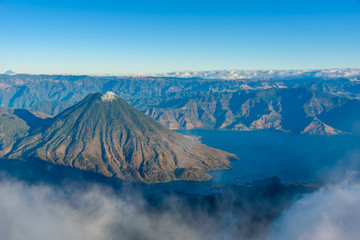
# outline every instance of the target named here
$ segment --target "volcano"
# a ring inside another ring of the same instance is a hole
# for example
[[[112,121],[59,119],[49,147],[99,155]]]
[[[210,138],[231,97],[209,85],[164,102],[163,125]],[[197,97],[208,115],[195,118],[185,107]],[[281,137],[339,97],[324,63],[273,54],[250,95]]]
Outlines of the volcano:
[[[125,180],[151,183],[175,180],[189,180],[202,181],[210,179],[210,175],[205,171],[230,168],[230,160],[237,156],[220,150],[208,147],[193,139],[172,131],[133,107],[112,92],[90,94],[77,104],[67,109],[52,119],[47,123],[33,130],[25,137],[15,143],[13,149],[7,154],[6,158],[38,159],[53,163],[95,172],[111,177],[115,177]]]

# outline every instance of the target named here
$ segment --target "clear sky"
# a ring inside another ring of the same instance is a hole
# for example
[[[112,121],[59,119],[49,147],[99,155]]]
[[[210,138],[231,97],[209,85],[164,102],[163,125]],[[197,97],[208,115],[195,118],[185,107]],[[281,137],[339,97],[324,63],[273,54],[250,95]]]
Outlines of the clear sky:
[[[152,73],[182,70],[260,69],[309,69],[347,67],[360,67],[360,0],[209,0],[205,1],[183,0],[122,1],[104,0],[0,0],[0,73],[10,69],[18,72],[37,73],[110,74]]]

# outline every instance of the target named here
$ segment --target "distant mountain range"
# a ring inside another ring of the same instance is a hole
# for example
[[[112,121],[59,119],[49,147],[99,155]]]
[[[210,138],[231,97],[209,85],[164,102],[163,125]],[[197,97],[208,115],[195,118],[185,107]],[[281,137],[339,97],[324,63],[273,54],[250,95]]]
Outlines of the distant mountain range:
[[[109,92],[105,94],[99,93],[90,94],[83,100],[53,118],[25,110],[0,109],[0,156],[7,159],[37,159],[56,164],[68,166],[99,173],[109,177],[115,177],[126,180],[154,183],[175,180],[207,180],[211,177],[205,171],[229,168],[229,160],[237,156],[208,147],[192,139],[170,130],[151,118],[138,111],[113,93]]]
[[[294,77],[270,79],[239,79],[235,80],[192,78],[158,77],[102,77],[58,75],[0,75],[0,107],[9,108],[20,108],[55,115],[85,98],[89,93],[111,91],[120,96],[133,106],[167,126],[173,129],[189,129],[198,128],[247,131],[252,130],[269,129],[308,134],[325,134],[356,133],[360,131],[358,126],[359,116],[360,82],[356,77],[357,69],[311,71],[291,75]],[[323,78],[324,74],[329,77],[331,72],[333,78]]]
[[[152,75],[154,76],[163,77],[194,78],[215,79],[236,80],[237,79],[276,79],[280,80],[297,78],[298,79],[307,79],[311,78],[324,79],[354,78],[360,78],[360,68],[342,68],[340,69],[311,70],[222,70],[218,71],[214,70],[210,71],[180,71],[157,74]]]
[[[342,97],[331,94],[317,92],[313,90],[304,88],[278,89],[271,89],[254,92],[241,91],[224,93],[202,94],[170,94],[166,97],[153,98],[149,99],[140,99],[133,102],[133,105],[144,111],[147,114],[172,129],[194,129],[198,128],[248,131],[252,130],[273,129],[287,132],[304,133],[318,135],[333,135],[343,133],[353,133],[360,134],[360,101]]]
[[[130,77],[141,78],[147,77],[186,78],[218,79],[219,80],[251,80],[258,79],[277,80],[300,79],[337,79],[344,78],[342,79],[360,78],[360,68],[334,68],[332,69],[325,69],[285,70],[275,70],[277,69],[269,70],[219,70],[197,71],[179,71],[160,73],[149,74],[127,75],[110,74],[102,75],[91,75],[97,77],[115,77],[126,78]],[[7,70],[2,74],[11,75],[18,74],[11,70]],[[63,74],[63,76],[69,76],[72,74]],[[22,73],[22,75],[28,75],[23,73]]]

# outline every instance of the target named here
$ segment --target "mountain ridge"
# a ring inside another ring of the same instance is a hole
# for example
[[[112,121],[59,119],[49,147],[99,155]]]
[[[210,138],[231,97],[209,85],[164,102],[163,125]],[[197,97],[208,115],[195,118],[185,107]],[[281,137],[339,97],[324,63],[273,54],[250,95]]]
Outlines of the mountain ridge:
[[[356,122],[360,120],[359,112],[360,104],[360,100],[349,99],[326,93],[320,93],[310,89],[302,88],[294,88],[290,89],[270,89],[258,92],[247,92],[247,91],[224,93],[183,95],[177,94],[158,100],[157,98],[134,101],[134,105],[153,118],[172,129],[194,129],[198,128],[228,130],[244,131],[268,129],[273,129],[288,132],[313,134],[314,135],[334,135],[344,133],[358,133]],[[348,122],[341,123],[341,116],[346,116]]]

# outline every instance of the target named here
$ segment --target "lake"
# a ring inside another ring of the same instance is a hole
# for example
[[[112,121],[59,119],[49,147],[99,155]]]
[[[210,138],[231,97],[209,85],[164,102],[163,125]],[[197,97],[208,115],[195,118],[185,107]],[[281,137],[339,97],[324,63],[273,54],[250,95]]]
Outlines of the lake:
[[[233,131],[199,130],[195,130],[177,131],[185,135],[200,137],[200,141],[208,146],[221,149],[236,154],[239,159],[231,162],[232,169],[215,171],[209,172],[213,177],[209,182],[192,182],[178,181],[167,183],[156,184],[155,188],[159,188],[163,190],[168,188],[191,193],[211,193],[210,186],[218,184],[238,184],[271,177],[278,176],[283,183],[290,182],[305,182],[314,181],[319,178],[325,180],[327,180],[329,174],[334,175],[333,169],[359,168],[358,160],[360,147],[360,137],[352,135],[320,136],[294,134],[277,131]]]
[[[314,181],[318,178],[329,180],[329,176],[336,177],[349,169],[360,169],[360,137],[352,135],[320,136],[303,135],[276,131],[251,131],[247,132],[233,131],[202,130],[178,131],[186,135],[199,137],[201,142],[209,146],[236,154],[239,159],[231,162],[232,169],[208,172],[214,177],[209,181],[204,182],[186,181],[174,181],[166,183],[148,184],[125,182],[115,179],[109,179],[101,175],[68,167],[54,165],[41,161],[19,161],[3,159],[0,165],[0,177],[3,172],[30,182],[50,182],[61,183],[66,179],[80,181],[99,182],[117,186],[122,185],[140,188],[150,193],[161,191],[175,191],[199,194],[210,194],[217,190],[209,188],[213,185],[232,184],[245,184],[252,181],[278,176],[283,183],[290,182],[305,182]]]

